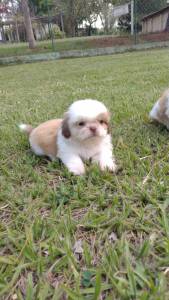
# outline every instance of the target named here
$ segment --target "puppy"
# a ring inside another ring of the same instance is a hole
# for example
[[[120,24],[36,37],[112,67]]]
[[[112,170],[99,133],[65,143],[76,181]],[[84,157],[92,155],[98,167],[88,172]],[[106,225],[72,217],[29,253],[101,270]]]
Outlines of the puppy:
[[[161,96],[159,99],[155,104],[150,112],[149,116],[150,116],[151,119],[159,122],[166,126],[169,131],[169,89],[167,89]]]
[[[81,175],[85,173],[85,169],[83,161],[89,159],[93,162],[98,164],[101,170],[109,170],[115,172],[116,168],[115,160],[112,151],[111,136],[109,130],[110,114],[104,104],[96,100],[87,99],[85,100],[80,100],[73,103],[65,114],[63,119],[59,119],[51,120],[41,124],[37,127],[33,129],[30,125],[22,124],[19,126],[22,131],[28,133],[30,145],[35,154],[48,156],[52,160],[59,157],[68,170],[75,175]]]

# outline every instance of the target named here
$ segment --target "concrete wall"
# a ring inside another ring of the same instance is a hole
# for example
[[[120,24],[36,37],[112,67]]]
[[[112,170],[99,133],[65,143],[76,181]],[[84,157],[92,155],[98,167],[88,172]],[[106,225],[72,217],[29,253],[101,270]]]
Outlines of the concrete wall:
[[[26,55],[22,56],[8,57],[0,58],[0,66],[3,65],[22,63],[31,63],[40,61],[44,61],[62,59],[69,58],[86,57],[90,57],[104,55],[110,55],[118,53],[122,53],[132,51],[137,51],[151,49],[161,48],[165,47],[169,48],[169,41],[164,41],[166,42],[161,42],[147,43],[134,45],[122,46],[115,47],[99,48],[95,49],[77,50],[64,51],[60,52],[55,52],[38,54]]]
[[[148,18],[142,22],[142,33],[147,34],[145,33],[150,33],[161,32],[165,30],[166,28],[167,20],[169,15],[169,11],[166,11],[158,15],[153,16],[149,18]]]

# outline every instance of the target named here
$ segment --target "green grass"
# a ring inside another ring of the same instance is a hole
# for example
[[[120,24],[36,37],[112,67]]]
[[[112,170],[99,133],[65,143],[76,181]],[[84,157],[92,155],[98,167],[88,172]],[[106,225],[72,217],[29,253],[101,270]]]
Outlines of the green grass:
[[[32,50],[30,49],[29,48],[27,43],[11,44],[4,44],[0,45],[0,57],[15,56],[25,55],[32,54],[41,53],[45,53],[53,51],[51,41],[46,41],[42,42],[38,42],[36,48]],[[62,40],[56,40],[54,44],[55,50],[55,51],[72,50],[77,50],[85,48],[89,48],[88,43],[87,41],[79,40],[76,41],[71,39],[66,39]]]
[[[108,47],[121,45],[130,44],[133,42],[131,38],[127,38],[127,35],[120,36],[106,35],[100,35],[102,36],[79,37],[71,38],[67,38],[54,40],[54,45],[52,48],[52,44],[51,40],[46,41],[36,42],[36,48],[34,49],[29,49],[28,44],[26,43],[17,43],[9,44],[11,43],[4,44],[0,44],[0,58],[5,57],[25,55],[41,53],[46,53],[56,51],[63,52],[61,51],[74,50],[80,50],[92,48],[104,47]]]
[[[53,51],[52,44],[51,40],[48,41],[36,42],[36,48],[33,50],[29,49],[28,44],[26,43],[2,44],[0,44],[0,57],[15,56],[25,55],[29,54],[44,53]],[[54,51],[78,50],[91,48],[94,47],[92,43],[90,41],[94,39],[101,39],[109,36],[95,36],[90,37],[86,37],[72,38],[67,38],[59,40],[59,39],[54,41]]]
[[[169,82],[169,49],[110,56],[57,61],[2,67],[0,74],[0,108],[0,267],[0,299],[24,299],[28,300],[67,299],[74,300],[97,299],[116,300],[120,299],[155,300],[169,299],[169,218],[169,180],[168,133],[166,129],[148,122],[148,113],[154,102]],[[73,100],[88,97],[95,98],[104,101],[112,113],[112,132],[115,156],[118,164],[124,169],[116,176],[106,172],[102,174],[96,166],[86,166],[86,175],[81,177],[72,176],[58,161],[52,163],[37,157],[31,153],[26,137],[19,132],[16,125],[21,122],[35,124],[54,117],[60,117]],[[74,248],[79,240],[81,253],[76,254]]]

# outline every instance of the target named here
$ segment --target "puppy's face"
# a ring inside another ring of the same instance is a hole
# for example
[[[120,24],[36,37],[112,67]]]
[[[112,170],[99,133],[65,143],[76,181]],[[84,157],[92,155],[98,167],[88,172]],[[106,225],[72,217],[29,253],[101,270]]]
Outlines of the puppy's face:
[[[86,118],[82,116],[76,119],[78,120],[71,122],[71,117],[70,120],[70,129],[72,136],[79,140],[84,140],[95,137],[103,137],[107,135],[108,131],[108,117],[106,113],[103,113],[91,119],[90,118]]]
[[[65,116],[62,127],[62,131],[63,135],[67,138],[71,137],[77,140],[82,141],[86,140],[100,137],[101,138],[107,135],[109,130],[110,115],[105,106],[101,102],[94,100],[81,100],[73,103],[70,107],[68,111]]]

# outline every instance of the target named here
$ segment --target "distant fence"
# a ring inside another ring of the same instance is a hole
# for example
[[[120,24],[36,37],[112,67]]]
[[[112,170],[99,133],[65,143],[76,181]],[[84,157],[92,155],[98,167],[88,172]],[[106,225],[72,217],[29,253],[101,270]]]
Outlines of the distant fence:
[[[51,1],[46,0],[46,13],[42,16],[35,15],[32,19],[33,30],[36,40],[43,40],[50,39],[52,44],[53,51],[56,51],[55,46],[57,38],[62,38],[66,36],[85,36],[89,35],[94,36],[108,35],[108,37],[104,37],[101,39],[94,39],[90,42],[92,43],[92,48],[121,46],[125,46],[147,42],[152,43],[154,42],[169,41],[169,0],[120,0],[118,6],[107,6],[107,10],[104,10],[104,13],[98,13],[102,27],[99,27],[97,22],[93,19],[90,24],[86,22],[77,23],[79,19],[71,19],[69,15],[69,11],[56,10]],[[26,36],[24,26],[23,18],[20,16],[18,20],[15,15],[15,18],[4,19],[0,24],[0,40],[3,42],[10,42],[25,41]]]
[[[169,40],[169,1],[163,0],[154,0],[144,1],[134,0],[135,4],[134,14],[135,30],[135,41],[136,43],[145,42],[156,42],[165,41]]]
[[[109,8],[107,12],[105,24],[102,28],[97,28],[97,22],[90,25],[86,23],[81,24],[81,26],[76,26],[74,33],[75,36],[85,36],[89,35],[93,36],[100,35],[108,35],[108,37],[98,40],[93,40],[93,47],[104,47],[125,46],[142,43],[148,43],[169,41],[169,0],[125,0],[127,1],[121,0],[118,6],[114,6]],[[63,13],[62,18],[62,22],[59,22],[60,30],[66,30],[69,26],[68,18]],[[49,11],[48,9],[49,25],[51,21],[50,15],[53,15],[54,12],[51,6]],[[53,42],[52,29],[53,23],[50,26],[51,29],[50,36]]]

